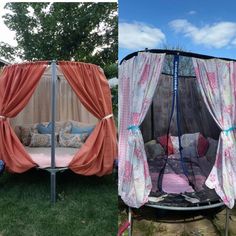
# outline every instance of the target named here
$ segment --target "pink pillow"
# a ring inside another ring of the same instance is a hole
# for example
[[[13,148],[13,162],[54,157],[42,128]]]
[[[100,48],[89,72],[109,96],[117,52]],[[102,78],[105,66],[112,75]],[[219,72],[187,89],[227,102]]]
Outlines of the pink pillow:
[[[201,134],[199,134],[197,146],[197,149],[199,157],[201,157],[205,156],[206,153],[208,149],[209,145],[209,143],[207,139]]]
[[[170,173],[168,174],[164,174],[163,179],[163,183],[162,188],[163,186],[163,191],[167,193],[171,193],[178,194],[186,192],[194,192],[193,188],[190,186],[188,181],[186,177],[182,174],[179,175]]]
[[[157,142],[159,142],[161,144],[165,151],[166,153],[167,147],[167,135],[165,135],[157,138]],[[174,153],[173,146],[173,144],[172,144],[170,136],[168,138],[168,155],[170,155]]]

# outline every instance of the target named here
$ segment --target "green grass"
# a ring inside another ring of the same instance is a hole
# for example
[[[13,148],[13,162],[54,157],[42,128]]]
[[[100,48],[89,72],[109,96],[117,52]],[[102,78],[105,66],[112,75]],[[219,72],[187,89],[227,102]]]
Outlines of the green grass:
[[[81,176],[74,174],[69,171],[57,174],[57,190],[58,198],[57,202],[54,206],[50,204],[50,175],[45,171],[34,170],[21,174],[10,174],[6,173],[0,177],[0,236],[68,236],[76,235],[81,236],[112,236],[116,235],[117,229],[117,217],[118,213],[117,206],[117,187],[114,176],[96,177],[92,176],[88,177]]]

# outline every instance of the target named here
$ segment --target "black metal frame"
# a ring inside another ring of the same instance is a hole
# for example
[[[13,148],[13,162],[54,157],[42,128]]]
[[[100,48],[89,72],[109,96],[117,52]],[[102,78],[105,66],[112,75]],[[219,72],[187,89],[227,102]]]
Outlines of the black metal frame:
[[[228,61],[232,61],[236,62],[236,59],[227,58],[221,57],[217,57],[201,54],[190,52],[181,51],[177,50],[173,50],[159,49],[147,49],[143,50],[137,51],[136,52],[129,54],[121,60],[120,65],[124,62],[122,61],[128,60],[135,56],[137,56],[139,52],[143,52],[160,53],[165,53],[167,55],[177,55],[181,56],[192,57],[202,59],[220,59]]]
[[[181,209],[181,211],[193,210],[193,211],[198,210],[204,210],[216,208],[223,206],[222,207],[224,206],[224,203],[220,202],[222,203],[218,203],[206,206],[196,207],[186,207]],[[129,206],[128,211],[128,221],[130,225],[129,224],[128,231],[128,236],[132,236],[133,226],[133,219],[132,214],[132,210]],[[226,211],[225,226],[225,234],[223,235],[228,236],[229,234],[229,225],[230,213],[230,209],[226,207]],[[179,211],[178,207],[164,207],[156,205],[151,205],[147,204],[144,206],[150,207],[154,207],[154,208],[163,210]],[[194,221],[200,220],[205,217],[203,216],[201,219],[193,220]],[[177,223],[179,222],[174,222]]]

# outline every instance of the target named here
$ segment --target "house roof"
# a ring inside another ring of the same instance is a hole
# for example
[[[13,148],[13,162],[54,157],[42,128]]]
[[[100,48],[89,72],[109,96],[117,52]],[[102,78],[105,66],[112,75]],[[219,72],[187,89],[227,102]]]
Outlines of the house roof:
[[[2,59],[0,59],[0,65],[9,65],[10,63]]]

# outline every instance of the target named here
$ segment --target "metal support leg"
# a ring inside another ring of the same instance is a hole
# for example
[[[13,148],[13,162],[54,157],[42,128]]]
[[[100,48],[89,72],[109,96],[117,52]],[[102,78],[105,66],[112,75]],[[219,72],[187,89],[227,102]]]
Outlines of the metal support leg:
[[[128,229],[128,236],[132,236],[132,211],[130,207],[129,208],[128,216],[128,220],[130,224],[130,225]]]
[[[226,214],[225,229],[225,236],[228,236],[229,232],[229,222],[230,210],[227,206],[226,210]]]
[[[54,204],[55,204],[56,200],[56,182],[55,155],[55,149],[56,145],[55,140],[55,126],[56,108],[56,90],[57,76],[56,65],[56,61],[52,61],[51,65],[52,73],[52,78],[51,105],[51,109],[52,114],[51,121],[52,126],[51,141],[51,203]]]
[[[51,203],[54,204],[56,203],[56,172],[52,171],[51,174]]]

